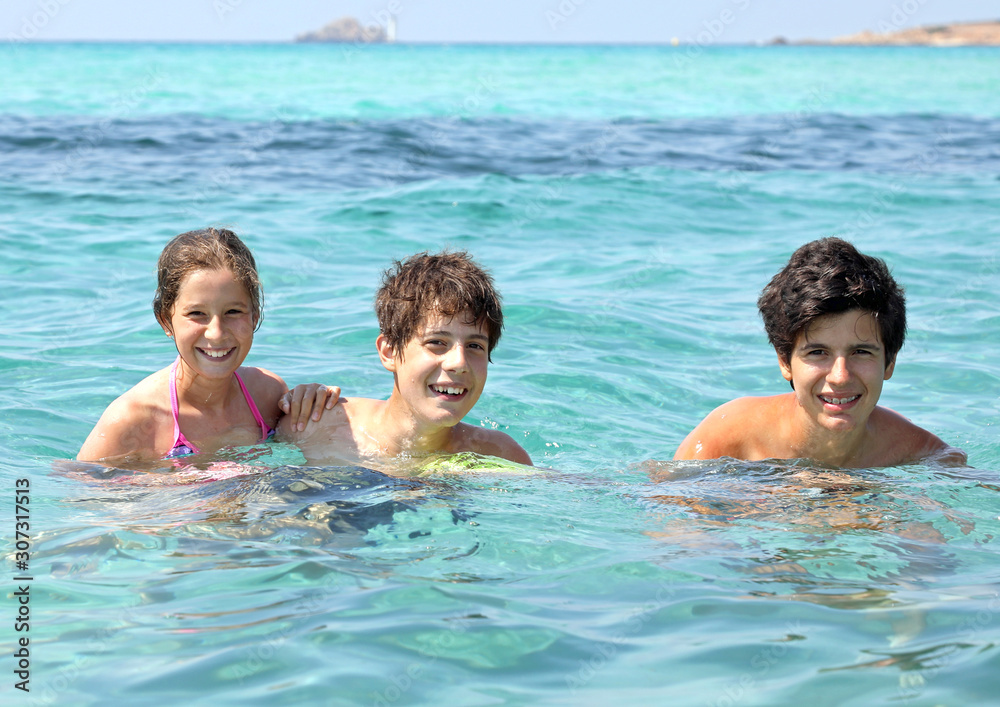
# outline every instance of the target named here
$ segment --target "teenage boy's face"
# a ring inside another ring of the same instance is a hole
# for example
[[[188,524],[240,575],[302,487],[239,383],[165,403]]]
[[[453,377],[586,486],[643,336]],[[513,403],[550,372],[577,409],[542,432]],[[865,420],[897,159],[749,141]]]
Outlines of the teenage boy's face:
[[[789,363],[779,361],[783,376],[793,384],[798,403],[808,415],[823,427],[833,431],[849,431],[864,425],[877,404],[884,381],[891,377],[894,364],[885,365],[885,352],[881,343],[877,321],[870,313],[855,309],[820,317],[798,336]]]
[[[396,374],[396,385],[403,400],[417,417],[429,422],[451,427],[461,421],[477,402],[484,388],[487,377],[489,338],[484,328],[467,322],[471,317],[465,312],[450,318],[433,312],[405,346],[401,356],[393,351],[381,335],[377,342],[383,365]]]

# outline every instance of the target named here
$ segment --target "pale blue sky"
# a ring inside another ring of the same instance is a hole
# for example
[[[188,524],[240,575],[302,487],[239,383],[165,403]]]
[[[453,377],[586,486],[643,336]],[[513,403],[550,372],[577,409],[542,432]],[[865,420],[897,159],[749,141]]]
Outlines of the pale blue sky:
[[[673,36],[683,41],[719,44],[769,41],[779,35],[792,39],[825,39],[862,30],[1000,18],[1000,4],[995,0],[707,0],[699,2],[639,0],[345,0],[337,3],[314,0],[109,0],[3,0],[0,12],[0,31],[4,39],[79,40],[285,41],[348,14],[372,25],[390,9],[397,12],[399,41],[432,42],[669,42]]]

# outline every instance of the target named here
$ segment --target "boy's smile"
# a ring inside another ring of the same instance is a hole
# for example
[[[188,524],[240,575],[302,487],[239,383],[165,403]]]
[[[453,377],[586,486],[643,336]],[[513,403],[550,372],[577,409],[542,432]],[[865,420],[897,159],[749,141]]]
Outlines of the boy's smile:
[[[885,353],[881,344],[878,323],[870,313],[854,309],[817,318],[805,332],[798,335],[789,363],[779,362],[784,377],[793,383],[798,404],[818,424],[831,431],[849,431],[864,427],[880,396],[883,382],[891,377],[894,365],[885,366]]]
[[[460,386],[455,386],[444,384],[433,384],[429,387],[443,399],[451,401],[459,401],[468,391],[468,389]]]
[[[467,312],[451,317],[431,313],[400,353],[394,352],[383,337],[379,337],[377,344],[383,364],[389,370],[395,373],[396,389],[393,394],[419,422],[433,426],[451,427],[461,421],[477,402],[486,382],[488,361],[489,339],[483,328],[468,322]]]

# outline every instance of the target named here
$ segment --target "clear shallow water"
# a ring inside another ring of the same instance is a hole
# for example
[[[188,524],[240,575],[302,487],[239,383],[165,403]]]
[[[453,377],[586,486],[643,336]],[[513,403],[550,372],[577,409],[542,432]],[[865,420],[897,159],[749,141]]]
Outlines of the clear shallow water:
[[[280,46],[36,45],[0,53],[2,83],[0,209],[0,437],[4,482],[28,476],[32,485],[32,695],[39,704],[92,704],[109,697],[135,704],[607,704],[982,704],[997,692],[998,376],[993,352],[1000,341],[998,234],[1000,114],[996,50],[712,49],[694,57],[658,48],[399,47],[368,49]],[[258,255],[268,300],[250,360],[295,382],[330,381],[357,395],[384,396],[390,384],[374,353],[373,287],[391,258],[446,246],[468,248],[493,271],[505,297],[508,326],[473,421],[504,427],[550,472],[514,476],[489,471],[397,481],[360,469],[308,469],[294,449],[272,445],[255,475],[193,484],[94,478],[57,461],[72,457],[107,402],[171,358],[149,310],[156,254],[171,235],[212,222],[236,227]],[[832,233],[886,258],[909,294],[910,335],[882,401],[969,452],[970,469],[918,467],[833,473],[800,466],[726,463],[664,464],[691,426],[716,405],[739,394],[770,394],[785,389],[753,306],[759,290],[801,242]],[[7,657],[16,636],[9,625],[0,636]],[[1,535],[12,550],[12,519]]]

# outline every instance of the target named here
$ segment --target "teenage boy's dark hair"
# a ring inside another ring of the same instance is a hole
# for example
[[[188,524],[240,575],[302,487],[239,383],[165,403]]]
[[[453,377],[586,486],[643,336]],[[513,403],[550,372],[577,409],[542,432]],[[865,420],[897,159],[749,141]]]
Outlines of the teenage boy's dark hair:
[[[758,304],[768,337],[783,362],[789,363],[797,336],[817,318],[827,314],[836,314],[852,309],[859,309],[872,314],[878,324],[887,366],[893,362],[904,341],[906,330],[905,298],[903,288],[897,284],[883,260],[862,254],[850,243],[838,238],[830,237],[807,243],[795,251],[787,264],[762,291]]]
[[[429,315],[436,312],[448,318],[466,313],[471,318],[465,323],[483,327],[489,339],[488,355],[492,353],[501,335],[503,320],[500,297],[489,274],[476,264],[466,252],[446,252],[431,254],[424,252],[394,263],[392,267],[383,272],[381,285],[375,297],[375,308],[381,332],[397,354],[401,355],[408,341],[417,334],[418,329]]]

